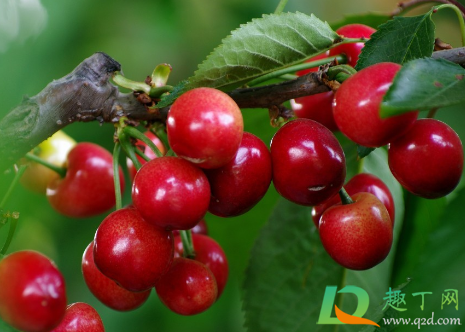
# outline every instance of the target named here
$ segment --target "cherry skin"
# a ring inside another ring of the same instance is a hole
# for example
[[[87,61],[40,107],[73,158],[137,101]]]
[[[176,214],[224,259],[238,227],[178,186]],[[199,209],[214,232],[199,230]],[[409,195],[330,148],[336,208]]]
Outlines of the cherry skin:
[[[122,311],[128,311],[133,310],[141,306],[149,297],[151,289],[141,292],[132,292],[125,289],[99,271],[94,262],[93,250],[94,246],[93,240],[87,247],[83,254],[82,263],[82,273],[87,286],[93,295],[101,302],[113,310]]]
[[[338,141],[331,131],[322,125],[312,120],[306,119],[298,119],[289,122],[279,129],[271,141],[271,152],[273,172],[273,182],[278,193],[287,199],[298,204],[309,206],[318,205],[338,192],[344,182],[346,171],[344,152]]]
[[[199,234],[208,235],[208,227],[206,223],[205,219],[201,219],[200,222],[199,222],[192,228],[189,230],[194,234]],[[173,230],[173,235],[175,236],[179,235],[179,230]]]
[[[460,139],[453,129],[443,122],[433,119],[419,119],[408,132],[391,143],[388,152],[388,162],[392,173],[402,186],[413,194],[426,198],[432,199],[444,196],[452,192],[459,182],[462,174],[463,166],[463,147]]]
[[[65,315],[59,326],[52,330],[51,332],[105,332],[104,326],[99,314],[93,307],[86,303],[78,302],[69,305],[66,310]]]
[[[384,204],[390,216],[393,225],[394,227],[395,213],[394,199],[389,189],[382,180],[372,174],[364,173],[360,173],[351,178],[344,187],[348,194],[352,196],[357,193],[366,192],[373,194]],[[341,202],[339,194],[336,194],[328,200],[312,208],[312,218],[317,228],[319,227],[319,221],[321,216],[326,209]]]
[[[195,255],[194,259],[202,263],[209,268],[215,277],[217,285],[218,293],[217,298],[219,298],[222,293],[227,281],[229,271],[227,258],[222,248],[215,240],[208,236],[200,234],[192,234],[193,246],[195,251]],[[182,257],[184,252],[182,242],[180,236],[175,236],[174,240],[175,252],[175,257]]]
[[[115,281],[122,287],[130,291],[139,292],[148,290],[154,286],[157,279],[168,270],[172,262],[174,252],[172,232],[163,229],[146,222],[135,208],[123,208],[112,213],[105,218],[98,228],[94,240],[94,262],[98,269],[106,276]]]
[[[164,156],[166,152],[166,149],[161,141],[152,131],[148,130],[143,134],[147,137],[155,144]],[[137,140],[135,144],[136,148],[139,148],[148,158],[153,159],[157,158],[157,155],[153,152],[151,148],[146,145],[143,141]],[[132,182],[137,172],[137,171],[131,159],[127,158],[127,164],[129,175]],[[136,155],[137,158],[142,165],[146,163],[145,159],[138,155]]]
[[[82,218],[94,216],[102,213],[112,208],[115,204],[115,196],[113,174],[113,159],[112,154],[105,149],[93,143],[79,143],[69,152],[67,163],[68,168],[65,178],[52,181],[47,188],[47,197],[50,203],[55,210],[69,217]],[[120,167],[120,172],[121,190],[124,191],[124,176]]]
[[[174,312],[181,315],[194,315],[202,312],[209,308],[217,299],[217,286],[214,275],[206,266],[198,261],[182,257],[178,257],[174,259],[171,269],[157,281],[155,288],[161,302]]]
[[[133,182],[132,195],[133,204],[147,222],[162,228],[170,229],[182,229],[184,230],[192,228],[203,218],[207,211],[210,200],[210,186],[204,173],[198,168],[191,163],[183,159],[176,157],[165,156],[165,157],[152,160],[144,165],[137,174]]]
[[[167,133],[170,146],[178,156],[186,159],[200,167],[207,169],[221,167],[233,159],[240,144],[243,132],[243,120],[241,111],[233,99],[223,92],[215,89],[202,87],[188,91],[181,95],[172,105],[168,114],[167,123]]]
[[[396,74],[402,67],[398,64],[385,62],[376,64],[361,70],[343,82],[335,94],[333,105],[333,112],[334,118],[338,127],[343,134],[356,143],[368,147],[379,147],[389,143],[406,132],[413,125],[419,113],[415,111],[404,114],[383,119],[379,116],[381,102]]]
[[[245,213],[258,203],[266,193],[271,182],[272,175],[271,158],[270,153],[267,147],[259,138],[252,134],[244,132],[242,140],[234,159],[222,167],[210,170],[204,170],[209,181],[211,189],[211,196],[209,208],[209,212],[217,216],[226,217],[237,216]]]
[[[364,42],[354,43],[344,44],[331,49],[329,52],[329,56],[333,56],[343,54],[347,57],[347,64],[353,67],[355,67],[362,49],[364,46]],[[361,24],[349,24],[344,26],[343,26],[336,30],[336,33],[347,38],[369,38],[376,30],[368,26]]]
[[[331,207],[325,211],[321,217],[319,227],[320,238],[325,249],[332,258],[343,267],[354,270],[364,270],[372,268],[383,261],[389,253],[392,244],[393,234],[391,218],[383,203],[372,194],[368,193],[359,193],[352,196],[354,203],[343,205],[339,204]]]
[[[61,273],[50,259],[40,253],[28,250],[13,253],[4,257],[0,262],[0,307],[0,317],[6,322],[17,329],[26,332],[48,332],[59,324],[65,313],[67,303],[65,285],[64,279]]]

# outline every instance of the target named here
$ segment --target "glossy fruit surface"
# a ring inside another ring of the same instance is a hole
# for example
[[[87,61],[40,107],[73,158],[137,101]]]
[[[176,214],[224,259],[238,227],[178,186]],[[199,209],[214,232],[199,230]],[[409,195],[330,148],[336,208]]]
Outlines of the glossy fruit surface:
[[[58,131],[45,141],[38,145],[32,152],[42,159],[50,163],[60,167],[63,167],[67,159],[68,152],[77,144],[75,140],[61,131]],[[40,194],[45,194],[48,184],[53,180],[59,178],[59,174],[52,170],[44,166],[34,162],[30,162],[20,180],[25,187]]]
[[[66,310],[65,315],[59,326],[52,330],[51,332],[105,332],[104,326],[99,314],[93,307],[86,303],[78,302],[69,305]]]
[[[336,92],[333,103],[333,112],[334,118],[338,127],[343,134],[356,143],[368,147],[379,147],[387,144],[407,131],[413,124],[417,118],[419,112],[410,112],[400,115],[381,119],[380,114],[380,106],[383,98],[389,87],[392,83],[394,77],[401,67],[399,64],[386,62],[376,64],[361,70],[346,80]]]
[[[267,191],[271,182],[272,174],[271,158],[270,153],[267,147],[259,138],[252,134],[244,132],[242,140],[234,159],[227,164],[219,168],[204,171],[209,181],[211,189],[211,197],[209,207],[209,212],[216,215],[223,217],[237,216],[247,212],[260,201]]]
[[[169,269],[173,259],[174,249],[172,232],[163,229],[146,222],[135,208],[125,208],[116,211],[107,216],[99,226],[95,235],[94,244],[94,262],[98,269],[106,276],[115,281],[122,287],[130,291],[137,292],[145,291],[154,286],[156,280]]]
[[[144,165],[139,171],[136,176],[133,183],[132,194],[133,204],[147,222],[160,227],[168,229],[189,229],[193,227],[203,218],[207,211],[210,200],[210,187],[204,172],[191,163],[183,159],[176,157],[164,157],[152,160]]]
[[[344,152],[335,136],[324,126],[312,120],[306,119],[298,119],[289,122],[279,129],[271,141],[271,152],[273,172],[273,182],[277,192],[287,199],[301,205],[313,206],[321,203],[338,192],[344,182],[346,171]]]
[[[352,196],[354,203],[345,205],[336,205],[331,207],[324,212],[320,220],[319,231],[321,240],[325,249],[332,258],[338,263],[344,267],[355,270],[365,270],[375,266],[384,260],[389,253],[392,243],[393,233],[391,220],[385,206],[373,195],[369,193],[359,193]]]
[[[217,287],[214,275],[206,266],[198,261],[177,256],[174,260],[170,270],[157,281],[155,288],[160,299],[166,306],[174,312],[183,315],[192,315],[200,313],[209,308],[217,300]]]
[[[291,100],[291,106],[297,118],[304,118],[311,119],[320,123],[332,131],[337,131],[338,129],[333,116],[332,110],[332,106],[334,95],[333,91],[325,92],[303,97],[297,98],[295,100]]]
[[[93,143],[79,143],[68,153],[67,170],[65,178],[52,181],[47,188],[47,197],[50,203],[55,210],[69,217],[84,218],[100,214],[112,208],[115,204],[115,197],[112,160],[113,160],[112,154],[105,149]],[[122,170],[120,169],[121,190],[124,190],[124,178]]]
[[[163,155],[166,153],[166,149],[161,141],[152,131],[148,130],[143,134],[147,137],[155,144]],[[135,144],[136,148],[140,149],[145,155],[151,159],[157,158],[157,155],[153,152],[151,148],[146,145],[143,141],[137,140]],[[127,164],[129,175],[132,182],[137,172],[137,171],[131,159],[127,158]],[[136,157],[142,165],[146,163],[145,159],[144,159],[138,155]]]
[[[195,252],[195,257],[194,259],[202,263],[208,267],[215,277],[217,284],[218,293],[217,297],[219,298],[226,284],[228,278],[229,270],[227,258],[222,248],[215,240],[208,236],[199,234],[192,234],[193,245]],[[181,239],[179,236],[175,236],[174,242],[175,244],[175,257],[181,257],[184,252]]]
[[[364,46],[364,42],[360,42],[356,43],[350,43],[341,45],[331,49],[329,52],[329,56],[334,56],[340,54],[344,54],[347,58],[347,62],[350,66],[355,67],[362,49]],[[349,24],[344,26],[343,26],[336,30],[336,33],[347,38],[369,38],[376,30],[368,26],[361,24]]]
[[[352,196],[357,193],[366,192],[373,194],[384,204],[389,214],[394,226],[395,213],[394,199],[389,189],[383,181],[374,175],[366,173],[360,173],[351,178],[344,187],[348,194]],[[334,205],[341,202],[339,194],[337,194],[328,200],[317,206],[313,207],[312,212],[312,218],[318,229],[319,220],[325,210]]]
[[[423,197],[432,199],[444,196],[451,192],[458,184],[462,175],[463,165],[463,147],[460,139],[453,129],[443,122],[433,119],[419,119],[408,132],[391,143],[389,148],[388,157],[389,166],[392,173],[404,188],[416,195]]]
[[[193,234],[199,234],[208,235],[208,227],[206,222],[205,219],[201,219],[194,227],[190,229]],[[179,230],[173,230],[173,235],[175,236],[179,235]]]
[[[202,168],[215,168],[223,166],[234,158],[242,138],[243,128],[243,120],[241,111],[232,98],[224,92],[210,88],[197,88],[188,91],[180,96],[172,105],[168,114],[167,123],[167,133],[170,146],[178,156],[186,159]]]
[[[125,289],[99,271],[94,262],[93,252],[94,242],[92,241],[85,250],[82,259],[82,274],[87,286],[93,295],[101,302],[113,310],[122,311],[126,311],[133,310],[141,306],[149,297],[151,289],[143,292],[132,292]]]
[[[24,250],[13,253],[4,257],[0,262],[0,317],[6,322],[17,329],[26,332],[48,332],[59,324],[65,313],[67,302],[64,278],[53,262],[45,256],[35,251]]]

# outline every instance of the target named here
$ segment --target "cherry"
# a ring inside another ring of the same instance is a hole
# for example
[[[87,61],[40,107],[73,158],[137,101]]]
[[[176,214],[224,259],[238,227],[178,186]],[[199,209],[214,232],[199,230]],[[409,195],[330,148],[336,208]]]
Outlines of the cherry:
[[[137,292],[145,291],[154,286],[157,279],[168,270],[172,262],[174,252],[172,232],[163,229],[146,222],[135,208],[123,208],[112,213],[103,220],[96,232],[94,242],[94,262],[98,269],[106,276],[115,281],[122,287],[130,291]]]
[[[356,270],[365,270],[375,266],[384,260],[389,253],[392,243],[393,235],[393,231],[391,219],[383,203],[372,194],[368,193],[359,193],[352,196],[353,203],[342,205],[338,204],[331,207],[326,210],[321,217],[319,227],[320,238],[325,249],[334,260],[345,268]]]
[[[267,147],[259,138],[252,134],[244,132],[240,146],[233,160],[227,164],[219,168],[204,171],[209,181],[211,189],[211,196],[209,208],[209,212],[218,216],[225,217],[237,216],[245,213],[258,203],[268,190],[272,178],[271,157]]]
[[[162,142],[152,131],[148,130],[143,134],[146,136],[159,148],[160,151],[163,155],[167,152]],[[157,158],[157,155],[153,152],[151,148],[146,145],[143,141],[137,140],[135,144],[136,148],[139,148],[148,158],[153,159]],[[127,158],[127,164],[129,175],[132,182],[137,172],[137,171],[131,159]],[[146,160],[138,155],[137,154],[137,158],[142,165],[146,163]]]
[[[371,174],[365,173],[361,173],[356,175],[351,179],[347,183],[344,187],[349,195],[353,195],[360,192],[367,192],[376,196],[385,206],[390,216],[393,225],[394,225],[395,213],[395,209],[393,197],[389,189],[382,180]],[[319,227],[319,221],[321,216],[326,209],[341,202],[339,194],[336,194],[328,200],[312,208],[312,218],[317,228]]]
[[[84,218],[100,214],[112,208],[115,204],[115,195],[112,164],[113,160],[112,154],[103,148],[93,143],[79,143],[68,153],[68,169],[65,178],[52,181],[47,188],[47,196],[50,203],[55,210],[69,217]],[[121,190],[124,190],[124,178],[122,170],[120,169]]]
[[[396,138],[407,132],[417,118],[418,112],[409,112],[405,114],[391,117],[385,119],[381,119],[379,114],[380,110],[380,105],[384,96],[401,66],[395,63],[384,62],[376,64],[361,70],[346,80],[342,84],[335,94],[333,105],[333,114],[337,125],[342,133],[357,144],[368,147],[379,147],[387,144]]]
[[[65,315],[59,326],[52,330],[51,332],[105,332],[104,326],[99,314],[93,307],[88,304],[79,302],[68,305],[66,309]]]
[[[48,332],[59,324],[65,313],[67,303],[65,285],[64,279],[61,273],[50,259],[40,253],[28,250],[13,253],[4,257],[0,262],[0,307],[0,317],[6,322],[15,328],[25,332]]]
[[[200,234],[192,234],[193,246],[195,251],[195,255],[194,259],[206,265],[214,275],[217,285],[218,293],[217,297],[219,298],[222,293],[227,281],[229,271],[227,258],[222,248],[215,240],[208,236]],[[183,256],[183,251],[184,253],[182,242],[180,236],[175,236],[174,239],[175,253],[175,257]]]
[[[364,46],[364,42],[360,42],[354,43],[345,44],[332,48],[329,52],[329,56],[334,56],[340,54],[344,54],[347,58],[347,64],[353,67],[355,67],[362,49]],[[336,33],[347,38],[369,38],[376,30],[368,26],[361,24],[349,24],[344,26],[343,26],[336,30]]]
[[[393,175],[405,189],[416,195],[430,199],[442,197],[453,191],[458,184],[462,175],[463,165],[463,147],[460,139],[453,129],[443,122],[433,119],[419,119],[408,132],[391,143],[389,147],[388,158],[389,166]]]
[[[287,199],[298,204],[310,206],[319,204],[337,193],[344,183],[346,171],[344,153],[340,144],[332,132],[322,125],[312,120],[306,119],[297,119],[289,122],[279,129],[271,141],[271,152],[273,171],[273,182],[277,192]]]
[[[208,235],[208,227],[206,223],[205,219],[201,219],[194,227],[190,229],[193,234],[199,234]],[[179,235],[179,231],[177,230],[173,230],[173,235],[175,236]]]
[[[147,163],[140,169],[135,178],[133,183],[132,194],[133,204],[146,221],[154,225],[168,229],[181,229],[185,230],[193,227],[203,218],[207,211],[210,200],[210,187],[207,179],[204,173],[198,168],[191,163],[181,158],[165,156],[167,157],[154,159]]]
[[[174,259],[171,269],[159,279],[155,286],[156,291],[162,303],[174,312],[183,315],[192,315],[200,313],[209,308],[217,300],[217,286],[214,275],[206,266],[198,261],[182,257],[178,257]]]
[[[93,253],[94,247],[94,241],[92,241],[85,250],[82,259],[82,274],[87,285],[92,294],[101,302],[110,308],[119,311],[129,311],[140,307],[149,297],[151,289],[141,292],[132,292],[125,289],[99,271],[94,262],[94,257]]]
[[[224,92],[210,88],[202,87],[185,92],[173,103],[168,114],[167,125],[168,140],[171,148],[177,155],[190,161],[200,167],[209,169],[220,167],[232,160],[240,144],[243,132],[243,120],[241,111],[232,98]]]

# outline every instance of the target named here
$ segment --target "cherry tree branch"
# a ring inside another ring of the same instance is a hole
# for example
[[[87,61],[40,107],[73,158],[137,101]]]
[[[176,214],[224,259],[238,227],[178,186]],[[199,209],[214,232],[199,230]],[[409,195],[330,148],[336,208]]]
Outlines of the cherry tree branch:
[[[404,1],[399,3],[397,8],[393,11],[391,12],[391,16],[396,16],[400,14],[404,11],[408,9],[411,9],[420,5],[428,3],[435,3],[450,4],[454,5],[459,8],[462,13],[462,14],[465,18],[465,8],[462,4],[455,0],[410,0],[408,1]]]

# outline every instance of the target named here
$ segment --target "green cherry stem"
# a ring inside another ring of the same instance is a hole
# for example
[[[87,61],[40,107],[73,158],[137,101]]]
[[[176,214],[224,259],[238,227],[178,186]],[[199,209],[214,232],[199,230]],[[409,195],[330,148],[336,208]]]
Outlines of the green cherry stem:
[[[122,131],[118,133],[118,138],[122,148],[126,155],[130,158],[134,165],[137,170],[138,170],[142,167],[141,163],[137,157],[135,151],[136,148],[133,146],[129,140],[128,136]]]
[[[128,79],[122,75],[118,72],[116,72],[113,76],[113,81],[118,85],[125,88],[135,91],[141,91],[149,95],[151,90],[151,87],[147,84],[143,82],[138,82]]]
[[[33,161],[46,167],[54,171],[59,174],[61,178],[65,178],[67,170],[66,168],[57,166],[37,156],[32,153],[26,153],[25,158],[31,161]]]
[[[16,173],[14,178],[9,187],[1,202],[0,203],[0,209],[1,211],[4,207],[13,190],[19,181],[19,180],[25,171],[27,167],[27,165],[21,165]]]
[[[465,25],[464,14],[456,5],[450,4],[442,4],[444,5],[440,5],[433,7],[433,13],[444,8],[449,8],[454,10],[458,18],[460,26],[461,32],[462,42],[462,46],[465,46]]]
[[[281,14],[283,11],[288,1],[289,0],[280,0],[280,1],[274,12],[274,14]]]
[[[16,229],[18,218],[19,220],[19,213],[17,212],[13,212],[12,214],[7,217],[10,224],[8,233],[7,238],[0,252],[1,255],[5,255],[8,249],[11,242]]]
[[[183,247],[183,257],[190,258],[192,259],[195,258],[195,253],[192,239],[192,235],[191,230],[180,230],[179,233],[180,234]]]
[[[136,154],[143,158],[146,161],[150,161],[151,159],[144,153],[140,150],[141,149],[136,148],[134,150]]]
[[[113,170],[114,186],[115,192],[116,210],[118,210],[122,208],[122,200],[121,185],[120,181],[119,164],[119,159],[121,148],[121,146],[119,142],[115,142],[113,153]]]
[[[153,98],[158,98],[163,94],[169,92],[171,92],[174,88],[173,86],[169,85],[164,85],[166,86],[154,87],[150,88],[148,95]]]
[[[162,157],[163,155],[156,145],[146,136],[138,130],[135,128],[130,126],[126,126],[123,130],[124,133],[131,137],[138,139],[142,141],[148,146],[149,146],[152,151],[158,156],[156,157]]]
[[[357,72],[354,68],[348,65],[342,64],[340,65],[335,66],[329,68],[327,73],[329,80],[335,80],[341,83],[353,75]]]
[[[169,147],[169,143],[166,130],[166,125],[161,123],[155,123],[151,129],[154,134],[161,140],[165,148],[165,152]]]
[[[341,199],[343,205],[351,204],[354,203],[350,196],[342,186],[339,192],[339,195]]]

